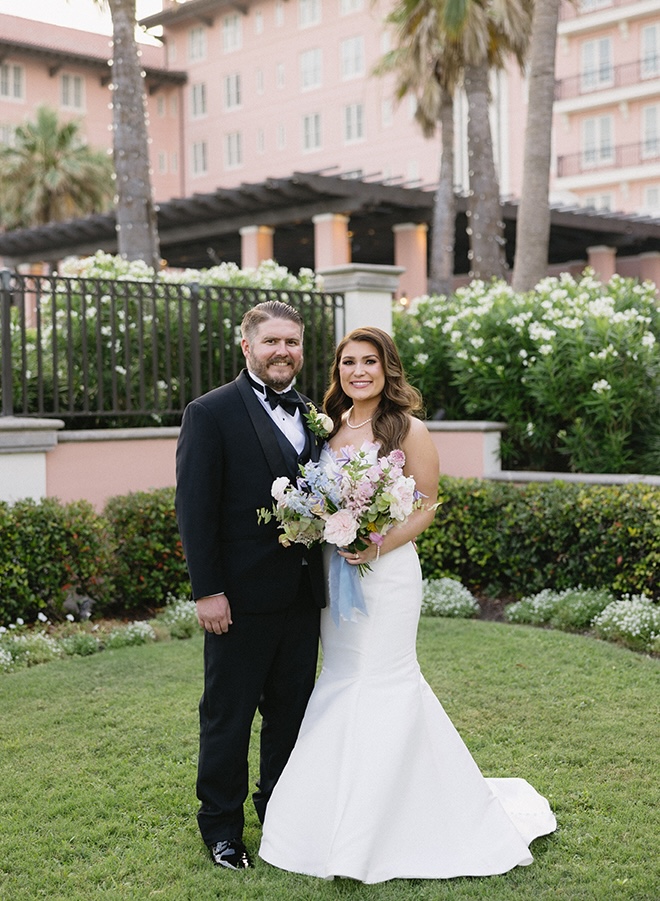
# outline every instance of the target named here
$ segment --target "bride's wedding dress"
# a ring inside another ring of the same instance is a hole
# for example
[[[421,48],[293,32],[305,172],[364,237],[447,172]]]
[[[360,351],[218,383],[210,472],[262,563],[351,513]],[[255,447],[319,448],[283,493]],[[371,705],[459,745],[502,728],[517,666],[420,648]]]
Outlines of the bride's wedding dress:
[[[327,878],[348,877],[374,884],[394,878],[442,878],[501,874],[518,865],[531,864],[530,841],[557,828],[549,803],[521,778],[484,778],[442,707],[421,674],[416,655],[416,636],[421,604],[421,573],[415,547],[410,543],[383,555],[361,581],[368,615],[356,613],[354,622],[341,620],[337,628],[327,607],[322,614],[323,668],[307,707],[297,744],[269,802],[259,855],[281,869]]]

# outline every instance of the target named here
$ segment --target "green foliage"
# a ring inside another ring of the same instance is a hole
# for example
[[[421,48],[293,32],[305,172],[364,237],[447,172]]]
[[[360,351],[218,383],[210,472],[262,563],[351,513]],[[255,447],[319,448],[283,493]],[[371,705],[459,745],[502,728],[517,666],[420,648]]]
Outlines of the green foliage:
[[[162,607],[171,593],[183,596],[189,592],[189,582],[175,515],[173,487],[145,492],[138,492],[112,498],[107,503],[104,511],[114,535],[115,549],[113,572],[117,602],[122,610]]]
[[[56,616],[62,616],[63,602],[71,591],[90,597],[100,606],[108,602],[113,592],[111,573],[112,547],[106,521],[97,515],[89,503],[81,500],[64,505],[52,497],[41,501],[21,500],[11,507],[0,505],[0,600],[0,622],[9,621],[17,615],[32,619],[39,610],[47,610]]]
[[[513,484],[441,477],[438,510],[433,524],[416,540],[425,578],[452,577],[475,591],[494,596],[522,597],[547,589],[560,591],[580,586],[660,597],[660,489],[639,483],[619,486],[598,486],[570,484],[556,481],[517,487]]]
[[[543,280],[532,293],[517,295],[505,282],[475,282],[450,297],[424,297],[395,315],[395,334],[407,373],[422,392],[430,415],[440,408],[448,419],[483,419],[507,422],[502,444],[503,467],[553,471],[604,472],[657,472],[660,456],[660,316],[653,285],[615,276],[604,286],[588,270],[579,281],[567,274]]]
[[[582,631],[588,629],[596,615],[603,611],[615,598],[611,591],[600,589],[584,589],[579,587],[559,592],[545,589],[535,595],[524,598],[519,602],[508,605],[503,612],[505,620],[512,623],[523,623],[535,625],[547,625],[567,631]]]
[[[199,632],[200,628],[194,601],[170,596],[165,607],[159,612],[155,618],[156,625],[161,625],[166,628],[171,638],[180,639],[190,638]]]

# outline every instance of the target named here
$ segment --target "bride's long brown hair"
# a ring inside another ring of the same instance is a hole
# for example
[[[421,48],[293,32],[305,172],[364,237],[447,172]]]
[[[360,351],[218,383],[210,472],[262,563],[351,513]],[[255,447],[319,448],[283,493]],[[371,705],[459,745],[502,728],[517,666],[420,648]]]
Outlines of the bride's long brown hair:
[[[383,369],[384,377],[384,386],[378,407],[373,416],[371,425],[375,440],[381,444],[380,453],[384,455],[401,446],[410,428],[409,416],[423,411],[422,398],[418,390],[407,382],[399,354],[390,335],[379,328],[369,326],[353,330],[343,338],[337,347],[330,374],[330,385],[324,397],[324,410],[333,419],[334,426],[330,438],[338,431],[342,421],[342,414],[352,406],[352,399],[342,390],[339,372],[340,361],[346,344],[351,341],[368,342],[375,346]]]

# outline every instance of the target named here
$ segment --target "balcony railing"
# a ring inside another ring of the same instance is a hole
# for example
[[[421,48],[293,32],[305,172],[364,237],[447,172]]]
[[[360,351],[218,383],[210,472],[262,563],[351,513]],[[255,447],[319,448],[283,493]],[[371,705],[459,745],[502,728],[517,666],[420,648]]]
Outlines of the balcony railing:
[[[654,56],[617,66],[602,66],[598,69],[588,70],[579,75],[559,80],[555,83],[555,100],[566,100],[581,96],[615,88],[632,86],[653,78],[660,78],[660,56]]]
[[[319,402],[323,395],[334,351],[335,334],[344,332],[343,296],[328,293],[144,282],[23,275],[0,270],[0,390],[2,415],[57,417],[73,428],[179,424],[186,403],[207,390],[232,380],[245,364],[240,345],[240,322],[246,310],[264,300],[284,300],[301,311],[305,325],[305,364],[296,382],[301,391]]]
[[[571,21],[584,16],[610,8],[614,8],[631,5],[638,0],[580,0],[580,2],[575,3],[570,0],[561,4],[559,17],[560,21]]]
[[[660,160],[660,136],[640,143],[614,146],[605,144],[584,150],[579,153],[557,157],[557,176],[561,178],[574,176],[590,172],[605,170],[614,170],[626,167],[638,166],[649,162]]]

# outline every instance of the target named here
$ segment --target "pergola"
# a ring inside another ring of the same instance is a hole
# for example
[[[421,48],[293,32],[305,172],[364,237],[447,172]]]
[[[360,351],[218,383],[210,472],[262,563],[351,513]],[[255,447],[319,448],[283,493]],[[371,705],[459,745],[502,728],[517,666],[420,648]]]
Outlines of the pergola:
[[[205,268],[227,260],[242,265],[242,228],[261,227],[272,229],[273,257],[290,271],[316,267],[314,217],[335,213],[348,218],[351,263],[390,264],[395,263],[395,241],[393,227],[407,222],[431,227],[434,197],[434,187],[412,187],[392,181],[324,172],[295,172],[286,178],[273,178],[257,184],[247,183],[158,204],[158,226],[162,255],[169,266],[179,268]],[[554,207],[551,212],[549,266],[589,259],[588,249],[602,246],[614,249],[619,258],[660,251],[660,220],[580,208]],[[99,250],[117,253],[116,216],[113,212],[0,234],[0,254],[8,265],[42,262],[56,263],[65,257],[90,255]],[[466,197],[457,196],[455,263],[455,275],[469,273]],[[505,201],[502,208],[508,264],[513,265],[516,234],[517,204]]]

